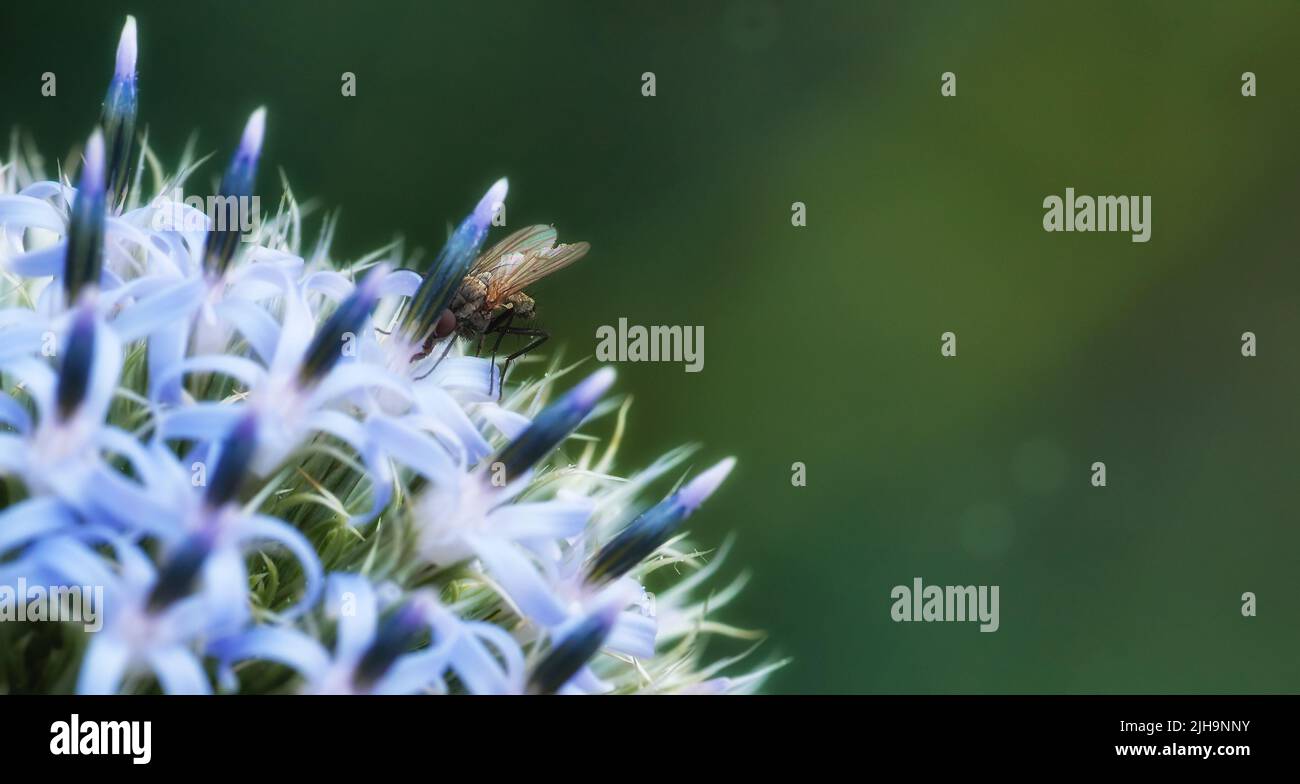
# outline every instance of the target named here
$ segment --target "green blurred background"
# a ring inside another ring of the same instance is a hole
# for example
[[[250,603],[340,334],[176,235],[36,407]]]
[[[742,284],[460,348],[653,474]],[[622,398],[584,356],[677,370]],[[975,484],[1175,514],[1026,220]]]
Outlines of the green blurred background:
[[[1293,2],[1167,3],[567,2],[369,3],[271,2],[6,3],[0,13],[0,126],[27,128],[52,158],[83,140],[98,111],[124,14],[139,17],[141,115],[165,160],[175,160],[189,134],[224,160],[252,108],[270,107],[266,160],[284,169],[297,192],[343,208],[337,248],[353,257],[400,234],[432,250],[496,176],[510,176],[509,223],[556,222],[563,238],[592,241],[589,259],[536,287],[542,321],[570,357],[594,353],[596,328],[624,317],[633,323],[705,325],[705,372],[691,375],[675,364],[622,364],[619,387],[635,396],[626,470],[681,442],[703,441],[701,463],[734,452],[739,471],[691,524],[703,545],[739,535],[725,572],[752,571],[752,584],[722,618],[770,632],[758,657],[794,657],[768,684],[776,692],[1292,692],[1300,690],[1300,531],[1297,527],[1297,236],[1300,6]],[[973,624],[893,624],[889,589],[918,575],[928,583],[1001,585],[1001,630],[981,635]],[[1153,239],[1136,245],[1124,234],[1045,234],[1041,200],[1070,186],[1085,194],[1151,194]],[[940,358],[939,335],[957,332],[959,357]],[[1109,487],[1089,486],[1092,461],[1107,462]],[[1242,331],[1258,334],[1259,357],[1241,358]],[[958,97],[939,97],[942,72],[958,74]],[[1259,617],[1241,617],[1241,592],[1257,593]],[[1257,73],[1259,97],[1242,98],[1240,74]],[[808,204],[808,227],[791,227],[791,202]],[[58,97],[40,97],[42,72],[57,73]],[[340,96],[342,72],[357,74],[357,97]],[[792,462],[807,464],[808,486],[791,486]],[[656,72],[657,97],[641,96],[642,72]]]

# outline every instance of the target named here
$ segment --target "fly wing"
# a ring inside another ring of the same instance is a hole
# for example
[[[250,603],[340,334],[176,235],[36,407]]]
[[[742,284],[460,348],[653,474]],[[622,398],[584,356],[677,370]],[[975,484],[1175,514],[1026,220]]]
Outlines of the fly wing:
[[[501,303],[507,298],[543,278],[575,262],[587,254],[591,246],[586,241],[572,244],[564,244],[531,253],[514,256],[515,261],[503,266],[489,278],[488,291],[488,301],[495,303]]]
[[[506,237],[480,256],[469,269],[468,276],[473,276],[485,272],[497,273],[515,262],[512,257],[518,254],[526,255],[530,253],[546,251],[554,247],[557,237],[555,229],[547,225],[532,225],[519,230]]]

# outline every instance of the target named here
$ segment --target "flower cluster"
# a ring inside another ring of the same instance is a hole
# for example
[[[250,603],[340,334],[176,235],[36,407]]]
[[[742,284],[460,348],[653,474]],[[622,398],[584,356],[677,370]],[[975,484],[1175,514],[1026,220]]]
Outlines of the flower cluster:
[[[720,485],[734,466],[731,458],[694,473],[661,502],[642,505],[653,483],[680,471],[693,450],[677,449],[629,478],[611,473],[628,406],[607,396],[616,374],[606,367],[555,393],[572,369],[552,364],[541,378],[505,388],[493,362],[464,353],[455,336],[439,332],[439,319],[484,243],[508,184],[494,184],[422,274],[398,242],[346,265],[330,259],[331,219],[310,252],[303,252],[303,210],[288,192],[250,234],[172,199],[198,164],[188,154],[176,175],[166,176],[137,134],[136,28],[128,17],[100,121],[83,148],[76,179],[45,180],[39,158],[13,145],[0,177],[0,585],[103,586],[103,627],[91,633],[69,624],[0,624],[0,690],[115,692],[564,693],[737,691],[755,688],[770,668],[732,673],[745,651],[707,661],[705,638],[753,636],[711,618],[741,587],[740,579],[700,600],[700,586],[719,566],[686,546],[680,526]],[[220,202],[241,206],[254,193],[267,113],[253,113],[220,184]],[[606,439],[575,432],[607,413],[617,419]]]

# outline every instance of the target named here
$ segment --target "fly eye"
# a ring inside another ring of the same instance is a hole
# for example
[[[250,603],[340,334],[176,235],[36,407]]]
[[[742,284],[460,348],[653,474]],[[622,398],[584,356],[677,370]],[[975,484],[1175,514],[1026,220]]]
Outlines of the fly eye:
[[[444,309],[435,326],[433,335],[440,339],[450,334],[455,330],[457,322],[456,316],[448,309]]]

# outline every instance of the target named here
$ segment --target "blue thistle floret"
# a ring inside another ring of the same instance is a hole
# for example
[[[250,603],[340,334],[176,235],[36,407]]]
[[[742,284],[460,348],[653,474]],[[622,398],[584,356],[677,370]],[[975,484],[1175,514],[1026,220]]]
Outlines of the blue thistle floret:
[[[528,681],[528,691],[537,694],[555,694],[567,685],[588,663],[607,641],[618,619],[618,607],[610,605],[601,608],[579,622],[553,645],[531,672]]]
[[[246,482],[257,446],[258,416],[250,412],[237,421],[222,443],[219,459],[207,485],[204,501],[211,510],[219,510],[228,504],[237,500],[240,488]]]
[[[135,17],[128,16],[121,34],[115,58],[115,70],[104,101],[100,122],[104,133],[107,157],[106,163],[107,183],[111,204],[118,208],[125,203],[130,180],[132,151],[138,106],[136,65],[138,51]]]
[[[414,648],[423,635],[427,634],[429,626],[424,613],[415,600],[401,606],[380,624],[374,639],[364,651],[353,673],[353,685],[361,691],[369,690],[385,675],[400,657]]]
[[[212,553],[214,541],[214,532],[208,528],[194,533],[163,563],[156,580],[148,592],[145,606],[151,614],[157,614],[184,597],[192,594],[198,583],[201,571]]]
[[[418,345],[432,333],[443,312],[447,308],[486,239],[494,215],[503,203],[508,191],[508,181],[504,177],[492,185],[479,202],[472,213],[461,222],[438,254],[413,297],[400,327],[410,343]]]
[[[209,229],[205,247],[204,264],[210,276],[223,276],[231,263],[243,235],[242,229],[248,217],[243,212],[250,208],[250,201],[255,191],[257,167],[265,132],[266,108],[258,108],[248,119],[240,144],[223,177],[217,202],[222,214],[213,217],[213,224]]]
[[[299,369],[299,383],[308,388],[323,379],[342,357],[346,342],[361,333],[362,327],[379,300],[380,287],[387,273],[387,267],[383,264],[371,271],[357,287],[336,309],[320,328],[307,349]]]
[[[103,267],[103,240],[105,224],[105,151],[103,134],[97,128],[86,144],[82,169],[78,183],[78,191],[72,205],[67,234],[63,281],[66,302],[69,306],[74,305],[85,290],[99,285]]]
[[[68,420],[84,401],[90,385],[95,343],[96,319],[93,308],[84,306],[76,312],[64,349],[56,389],[57,412],[61,419]]]
[[[571,434],[591,412],[613,383],[616,375],[612,368],[603,368],[590,376],[560,399],[543,410],[524,431],[509,443],[497,456],[495,462],[502,466],[505,476],[511,478],[523,475]]]
[[[635,518],[628,526],[602,547],[593,560],[588,571],[588,579],[597,585],[621,577],[650,557],[677,531],[680,526],[718,487],[734,467],[734,458],[728,458],[708,470],[666,499]]]

